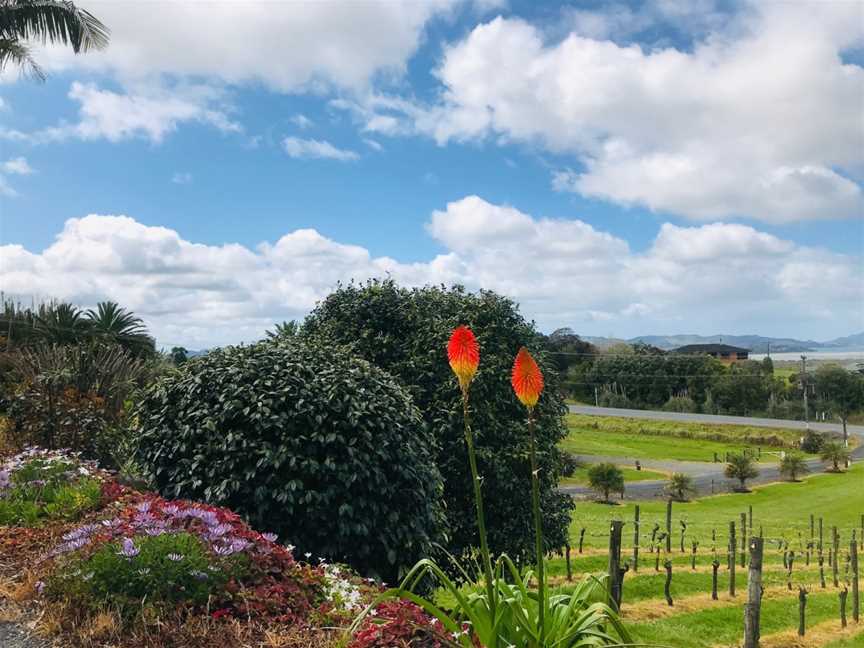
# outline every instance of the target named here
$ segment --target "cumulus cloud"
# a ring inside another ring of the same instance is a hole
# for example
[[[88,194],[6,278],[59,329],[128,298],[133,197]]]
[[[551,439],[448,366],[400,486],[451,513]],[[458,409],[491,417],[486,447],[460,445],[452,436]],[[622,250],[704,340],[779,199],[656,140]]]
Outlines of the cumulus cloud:
[[[172,177],[171,182],[175,184],[184,185],[191,184],[193,180],[192,174],[188,172],[175,172]]]
[[[170,228],[146,226],[129,217],[92,215],[70,219],[52,245],[38,253],[13,244],[0,247],[0,282],[8,294],[60,297],[88,306],[100,299],[114,298],[142,315],[162,345],[183,344],[191,349],[259,338],[277,320],[300,318],[341,281],[389,276],[406,285],[453,283],[499,291],[519,301],[524,312],[546,330],[566,325],[586,334],[666,332],[674,331],[791,333],[820,337],[845,334],[864,327],[864,287],[860,258],[802,246],[748,226],[717,223],[687,227],[663,224],[649,249],[634,252],[624,240],[581,221],[533,216],[508,205],[496,205],[470,195],[432,213],[426,230],[446,251],[425,261],[407,263],[388,257],[373,257],[365,247],[334,241],[311,229],[300,229],[252,248],[236,244],[206,245],[186,240]]]
[[[474,28],[462,41],[447,46],[436,73],[443,87],[441,102],[428,106],[380,95],[340,106],[353,112],[368,130],[384,134],[427,133],[441,143],[491,138],[498,142],[523,142],[573,159],[572,169],[560,169],[553,180],[555,188],[624,204],[637,204],[699,220],[746,217],[777,223],[864,216],[864,193],[861,189],[864,130],[861,126],[861,99],[864,94],[864,67],[844,62],[842,52],[864,44],[864,8],[858,3],[794,3],[755,4],[721,21],[716,15],[701,27],[708,31],[687,50],[668,46],[649,48],[607,40],[611,29],[640,29],[647,23],[624,5],[614,5],[606,12],[576,13],[575,30],[558,40],[522,19],[500,17]],[[654,3],[668,16],[676,16],[674,3]],[[676,17],[685,24],[695,19],[686,12]]]
[[[28,175],[33,173],[34,171],[27,161],[25,157],[17,157],[4,161],[0,167],[4,173],[22,175]]]
[[[306,139],[294,137],[283,138],[282,145],[284,150],[291,158],[298,159],[331,159],[339,161],[351,161],[359,159],[359,155],[355,152],[347,149],[341,149],[335,146],[326,140]]]
[[[328,2],[283,3],[279,2],[159,2],[146,0],[132,3],[100,2],[98,17],[111,28],[111,45],[103,51],[75,57],[67,48],[49,47],[34,54],[47,71],[78,69],[109,72],[124,80],[145,79],[160,75],[204,78],[216,83],[261,83],[273,90],[287,92],[335,87],[350,89],[364,88],[377,74],[401,74],[407,59],[415,52],[428,19],[449,11],[456,0],[403,1],[383,0],[343,3],[336,12]]]

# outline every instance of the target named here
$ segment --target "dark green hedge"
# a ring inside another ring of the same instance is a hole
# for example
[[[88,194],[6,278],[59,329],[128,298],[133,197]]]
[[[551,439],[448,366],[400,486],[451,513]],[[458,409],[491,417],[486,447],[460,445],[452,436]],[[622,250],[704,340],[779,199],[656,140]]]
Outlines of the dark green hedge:
[[[397,377],[410,392],[428,427],[428,446],[437,452],[437,464],[443,476],[451,552],[459,556],[478,544],[472,490],[463,432],[460,393],[447,361],[446,345],[453,327],[467,323],[477,335],[481,350],[480,368],[471,388],[472,417],[485,502],[491,549],[530,560],[533,552],[533,536],[525,408],[518,402],[510,386],[511,367],[519,346],[526,345],[536,357],[546,378],[546,387],[537,409],[544,530],[549,548],[559,548],[566,542],[572,501],[557,491],[557,482],[564,463],[556,445],[567,433],[563,417],[567,410],[560,392],[560,381],[549,358],[543,352],[543,339],[519,313],[513,302],[491,292],[469,293],[460,288],[448,289],[431,287],[410,290],[398,287],[392,281],[373,281],[366,284],[342,286],[323,301],[304,322],[301,336],[349,346],[354,352]]]
[[[164,378],[146,392],[137,414],[139,421],[139,456],[164,495],[202,500],[231,508],[246,516],[254,527],[279,533],[280,540],[296,545],[297,551],[348,563],[365,573],[374,573],[391,580],[418,559],[429,554],[443,527],[440,474],[424,440],[422,418],[407,393],[384,371],[342,349],[290,339],[221,349],[185,363],[176,374]]]

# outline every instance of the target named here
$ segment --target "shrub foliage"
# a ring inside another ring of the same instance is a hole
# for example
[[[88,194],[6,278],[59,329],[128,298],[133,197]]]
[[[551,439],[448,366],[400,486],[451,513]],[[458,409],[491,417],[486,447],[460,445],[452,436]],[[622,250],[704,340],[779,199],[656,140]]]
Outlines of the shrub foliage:
[[[451,330],[464,323],[476,334],[481,350],[481,365],[471,388],[471,419],[482,480],[490,547],[494,553],[502,552],[528,559],[533,555],[533,535],[530,499],[523,495],[530,490],[525,411],[510,389],[509,376],[514,356],[522,345],[533,350],[548,384],[535,412],[540,470],[544,533],[548,549],[565,545],[571,501],[556,490],[564,459],[555,444],[567,434],[562,415],[567,412],[560,389],[560,380],[549,357],[543,353],[544,339],[522,318],[513,302],[487,290],[472,295],[461,288],[402,289],[390,281],[372,281],[366,284],[341,286],[314,309],[302,327],[301,336],[349,346],[353,352],[393,374],[410,391],[426,422],[426,445],[437,453],[437,464],[443,477],[451,553],[459,555],[478,545],[471,480],[465,450],[460,393],[447,362],[445,350]]]
[[[139,411],[138,456],[163,494],[201,500],[233,508],[259,527],[271,528],[302,551],[348,563],[361,570],[390,578],[429,552],[441,529],[441,479],[422,437],[422,420],[409,395],[384,372],[338,348],[310,344],[292,337],[245,347],[227,347],[183,364],[176,373],[161,379],[144,394]]]

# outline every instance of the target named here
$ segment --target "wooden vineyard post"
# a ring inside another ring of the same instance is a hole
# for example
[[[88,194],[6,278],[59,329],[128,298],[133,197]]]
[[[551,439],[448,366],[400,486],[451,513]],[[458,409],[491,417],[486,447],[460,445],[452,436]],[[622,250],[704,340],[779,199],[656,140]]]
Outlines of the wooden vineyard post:
[[[664,535],[666,534],[661,533],[658,537],[656,545],[654,550],[655,552],[655,564],[654,566],[655,572],[659,572],[660,559],[661,549],[661,544],[664,540]]]
[[[673,606],[673,600],[671,596],[671,589],[670,591],[672,576],[672,563],[668,556],[664,563],[664,567],[666,571],[666,577],[664,585],[664,594],[666,601],[669,606]]]
[[[680,533],[680,552],[685,554],[685,538],[687,526],[686,522],[683,520],[678,520],[681,528]]]
[[[818,520],[818,552],[820,555],[823,554],[823,519],[820,517]]]
[[[582,527],[580,531],[578,553],[581,554],[583,553],[583,545],[586,528]]]
[[[672,500],[670,497],[667,502],[666,515],[666,552],[671,554],[671,547],[672,537],[671,533],[672,521]]]
[[[815,518],[814,514],[810,514],[809,524],[810,536],[810,541],[812,542],[814,541],[815,531]]]
[[[852,614],[853,620],[857,623],[859,622],[860,610],[859,585],[858,554],[857,541],[853,538],[850,544],[852,594]]]
[[[754,526],[753,521],[753,509],[752,505],[748,505],[748,527],[751,535],[753,534],[753,530]]]
[[[750,539],[749,548],[749,554],[750,558],[748,580],[748,599],[744,609],[744,648],[758,648],[760,636],[760,618],[762,587],[763,539],[754,537]]]
[[[729,595],[733,598],[735,595],[735,581],[736,559],[736,551],[737,547],[735,529],[735,522],[731,521],[729,529],[729,550],[730,554],[729,559]]]
[[[844,585],[843,589],[839,591],[840,614],[841,622],[841,627],[846,629],[847,625],[846,609],[848,592],[848,587]]]
[[[745,513],[742,513],[740,517],[741,517],[741,553],[740,557],[741,561],[741,566],[742,568],[746,567],[747,549],[747,517]]]
[[[817,558],[819,567],[820,585],[822,589],[826,588],[826,585],[824,569],[824,556],[820,553]]]
[[[839,561],[839,534],[836,526],[832,526],[832,533],[833,557],[832,570],[833,582],[835,587],[839,587],[839,569],[838,565]]]
[[[808,590],[804,586],[799,586],[799,620],[798,635],[802,637],[805,636],[805,614]]]
[[[634,511],[634,534],[633,557],[633,566],[634,572],[638,572],[639,556],[640,530],[640,506],[637,504]]]
[[[565,546],[566,567],[567,577],[567,581],[572,581],[571,551],[571,547],[569,541]]]
[[[715,555],[714,559],[712,563],[712,600],[718,600],[718,594],[717,590],[718,582],[718,572],[720,564]]]
[[[792,577],[793,567],[795,555],[794,552],[790,552],[788,559],[787,576],[787,589],[792,592]]]
[[[616,610],[620,610],[621,598],[621,585],[622,585],[620,568],[621,546],[623,522],[619,520],[611,521],[609,542],[608,565],[608,578],[609,606]]]
[[[691,569],[695,571],[696,567],[696,558],[698,546],[698,541],[694,539],[691,542]]]
[[[813,546],[812,540],[806,544],[805,563],[806,566],[809,566],[810,564],[811,551]]]

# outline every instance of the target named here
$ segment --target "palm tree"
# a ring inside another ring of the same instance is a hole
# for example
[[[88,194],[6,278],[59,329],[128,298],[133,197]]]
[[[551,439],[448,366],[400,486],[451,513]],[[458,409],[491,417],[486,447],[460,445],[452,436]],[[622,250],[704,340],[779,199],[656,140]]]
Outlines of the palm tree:
[[[75,53],[104,48],[109,42],[109,29],[87,11],[79,8],[67,0],[0,0],[0,72],[12,61],[38,80],[44,80],[46,75],[31,55],[30,45],[24,41],[38,41],[70,45]]]
[[[93,335],[104,338],[125,348],[137,357],[149,355],[155,352],[155,344],[153,339],[148,333],[141,319],[114,302],[108,301],[98,303],[96,310],[90,309],[85,313]]]
[[[827,462],[831,462],[833,466],[833,472],[840,472],[840,463],[844,464],[848,461],[850,454],[848,449],[842,443],[835,441],[831,441],[824,445],[821,452],[821,460]]]
[[[803,475],[808,473],[809,469],[803,456],[799,453],[790,453],[785,454],[780,465],[780,474],[790,479],[790,481],[797,481],[798,475]]]
[[[748,455],[742,453],[738,455],[731,455],[725,468],[725,476],[731,479],[738,479],[740,483],[740,491],[746,491],[746,480],[757,477],[759,473],[758,469],[755,465],[753,459]]]
[[[35,337],[42,342],[61,345],[76,344],[89,336],[90,325],[79,308],[71,304],[62,302],[44,305],[35,315],[34,329]]]

